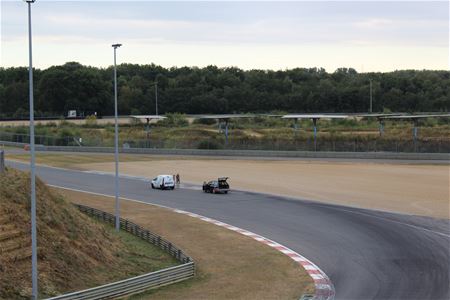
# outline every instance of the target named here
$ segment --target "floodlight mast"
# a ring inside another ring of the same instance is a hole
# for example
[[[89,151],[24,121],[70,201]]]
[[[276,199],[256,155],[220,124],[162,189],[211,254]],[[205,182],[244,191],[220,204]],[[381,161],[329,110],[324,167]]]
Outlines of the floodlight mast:
[[[121,44],[113,44],[112,46],[114,49],[114,101],[115,109],[114,107],[115,115],[115,228],[118,232],[120,229],[120,214],[119,193],[119,166],[118,143],[118,116],[117,93],[117,78],[116,55],[116,49],[123,45]]]
[[[34,124],[34,105],[33,82],[32,52],[32,38],[31,15],[31,4],[35,2],[35,0],[24,0],[28,5],[28,23],[29,55],[29,103],[30,125],[30,150],[31,154],[30,163],[31,195],[31,231],[32,253],[32,258],[31,256],[32,264],[32,299],[35,300],[38,298],[38,287],[37,264],[37,251],[36,206],[36,198],[35,175],[35,147]]]
[[[155,113],[158,117],[158,83],[159,82],[155,81]]]
[[[373,112],[372,107],[372,100],[373,102],[372,97],[372,79],[370,79],[370,102],[369,113],[372,113]]]

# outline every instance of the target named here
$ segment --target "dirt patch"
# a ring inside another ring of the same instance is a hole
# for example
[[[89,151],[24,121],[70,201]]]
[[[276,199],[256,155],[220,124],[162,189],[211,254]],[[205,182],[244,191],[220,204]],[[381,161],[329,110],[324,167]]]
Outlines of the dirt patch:
[[[441,165],[422,165],[367,163],[351,163],[284,160],[230,160],[169,159],[143,162],[124,162],[119,166],[122,173],[133,175],[144,176],[151,178],[158,174],[180,174],[182,182],[187,182],[200,184],[204,181],[228,175],[231,188],[263,192],[331,203],[420,215],[442,218],[449,218],[449,166]],[[96,163],[92,164],[78,165],[79,168],[112,172],[114,168],[114,163]]]
[[[67,168],[79,170],[82,170],[86,168],[78,166],[80,165],[105,162],[114,162],[114,154],[96,153],[76,153],[72,154],[62,153],[56,153],[36,152],[36,164],[45,165],[63,168]],[[142,161],[167,160],[167,156],[162,155],[128,154],[120,154],[120,163],[135,161],[133,162]],[[14,161],[30,162],[29,152],[22,153],[7,153],[6,159]],[[178,156],[175,160],[190,160],[191,158],[184,156]],[[205,157],[201,160],[214,160],[214,157]]]
[[[267,246],[259,243],[252,239],[220,227],[199,220],[191,217],[175,213],[169,210],[150,205],[142,204],[129,201],[121,201],[121,216],[126,218],[164,237],[174,243],[194,259],[197,265],[197,276],[187,284],[181,284],[152,292],[150,297],[156,299],[298,299],[303,293],[310,293],[314,291],[312,279],[305,272],[302,267],[286,256]],[[91,206],[109,212],[114,212],[114,202],[113,198],[94,195],[58,189],[63,195],[74,202]],[[148,294],[138,298],[150,298]]]

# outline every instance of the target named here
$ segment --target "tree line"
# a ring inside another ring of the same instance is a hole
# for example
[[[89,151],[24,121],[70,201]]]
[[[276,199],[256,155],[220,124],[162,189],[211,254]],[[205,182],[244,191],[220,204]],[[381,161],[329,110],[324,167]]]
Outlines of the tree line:
[[[160,114],[172,112],[195,114],[245,113],[250,112],[259,113],[279,111],[288,112],[319,112],[342,113],[365,112],[369,111],[370,87],[372,81],[373,112],[391,111],[414,112],[449,111],[450,105],[450,71],[407,70],[384,73],[357,73],[353,68],[340,68],[330,74],[321,68],[298,68],[278,71],[266,70],[243,70],[235,67],[219,68],[215,66],[199,67],[180,67],[166,68],[155,65],[122,64],[117,67],[118,79],[118,107],[120,115],[135,114],[155,114],[155,88],[158,92],[158,109]],[[76,62],[69,62],[63,65],[34,70],[35,96],[35,108],[37,116],[59,116],[66,115],[68,110],[76,110],[87,115],[95,112],[100,116],[113,115],[113,69],[84,66]],[[0,118],[18,118],[28,116],[28,69],[24,67],[0,68]]]

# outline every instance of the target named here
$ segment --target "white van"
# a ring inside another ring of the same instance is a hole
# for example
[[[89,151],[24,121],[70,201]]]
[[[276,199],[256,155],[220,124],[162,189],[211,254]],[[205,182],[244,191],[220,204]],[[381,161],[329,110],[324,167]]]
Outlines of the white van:
[[[158,188],[163,190],[165,189],[169,189],[173,190],[175,187],[175,183],[173,179],[173,175],[158,175],[156,178],[152,179],[151,183],[151,187],[154,189]]]

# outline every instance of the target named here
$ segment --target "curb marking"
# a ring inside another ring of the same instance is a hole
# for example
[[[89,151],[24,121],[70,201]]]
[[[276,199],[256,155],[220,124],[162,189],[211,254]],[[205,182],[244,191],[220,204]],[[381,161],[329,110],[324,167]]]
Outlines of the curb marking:
[[[281,252],[300,264],[314,281],[315,289],[314,299],[319,300],[330,300],[334,299],[335,293],[334,286],[326,274],[318,267],[313,263],[301,255],[294,251],[274,241],[249,231],[206,217],[193,213],[177,209],[172,209],[172,211],[202,220],[233,231],[252,238],[257,241],[265,244]]]

